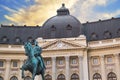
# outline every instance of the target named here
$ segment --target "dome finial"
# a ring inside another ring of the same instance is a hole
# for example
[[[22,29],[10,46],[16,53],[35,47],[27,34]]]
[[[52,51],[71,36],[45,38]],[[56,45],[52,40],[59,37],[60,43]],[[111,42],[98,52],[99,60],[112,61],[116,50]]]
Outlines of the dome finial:
[[[65,7],[65,5],[66,4],[62,3],[62,7]]]
[[[57,15],[69,15],[69,10],[66,8],[64,3],[62,3],[62,7],[57,10]]]

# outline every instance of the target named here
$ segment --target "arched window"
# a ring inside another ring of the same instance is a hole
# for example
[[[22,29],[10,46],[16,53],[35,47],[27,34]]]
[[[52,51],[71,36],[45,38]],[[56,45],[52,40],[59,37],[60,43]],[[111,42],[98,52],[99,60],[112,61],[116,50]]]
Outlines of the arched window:
[[[15,76],[13,76],[9,79],[12,80],[17,80],[19,79]]]
[[[52,80],[52,79],[51,75],[47,74],[45,77],[45,80]]]
[[[0,76],[0,80],[4,80],[3,77]]]
[[[51,38],[55,38],[56,28],[53,24],[51,27]]]
[[[99,37],[98,36],[97,34],[93,32],[91,35],[91,40],[95,40]]]
[[[65,80],[65,76],[63,74],[59,74],[61,75],[58,75],[57,80]]]
[[[72,73],[71,80],[79,80],[79,78],[78,74],[74,73],[73,75]]]
[[[117,34],[120,38],[120,29],[118,29]]]
[[[72,26],[68,24],[66,27],[67,33],[67,37],[72,37]]]
[[[68,30],[72,30],[72,26],[68,24],[66,28]]]
[[[51,31],[55,31],[56,29],[56,28],[53,24],[51,27]]]
[[[99,73],[95,73],[93,76],[93,80],[102,80],[101,75]]]
[[[111,38],[112,36],[112,35],[109,31],[105,31],[104,34],[104,38],[107,39]]]
[[[21,40],[18,36],[17,38],[16,36],[15,41],[16,44],[20,44]]]
[[[31,77],[29,76],[27,76],[23,79],[26,80],[31,80]]]
[[[112,72],[110,72],[107,76],[107,80],[117,80],[116,74]]]
[[[3,44],[4,43],[8,42],[8,40],[7,36],[3,36],[2,39]]]

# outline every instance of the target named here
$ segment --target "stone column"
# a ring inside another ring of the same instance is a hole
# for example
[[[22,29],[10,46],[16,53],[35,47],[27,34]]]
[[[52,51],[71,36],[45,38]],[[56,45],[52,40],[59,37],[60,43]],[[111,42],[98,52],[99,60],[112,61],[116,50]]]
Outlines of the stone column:
[[[65,56],[66,66],[66,80],[70,80],[69,71],[69,56]]]
[[[52,80],[56,80],[56,57],[52,57]]]
[[[120,78],[120,59],[119,54],[115,54],[114,57],[115,55],[115,66],[116,70],[117,80],[119,80]]]
[[[79,60],[79,79],[82,80],[83,80],[83,57],[82,56],[78,56]]]
[[[10,73],[10,70],[11,66],[10,65],[11,59],[6,59],[6,67],[5,76],[5,80],[9,80],[9,79],[10,75],[9,77]]]
[[[83,64],[83,79],[81,80],[89,80],[88,73],[88,58],[87,51],[84,51]]]
[[[20,69],[24,63],[24,59],[21,59],[20,62]],[[22,71],[21,68],[19,72],[20,72],[19,75],[20,73],[19,79],[22,80]]]
[[[101,72],[102,80],[108,80],[106,79],[105,68],[105,62],[104,55],[100,56],[101,60],[100,58],[101,62]]]

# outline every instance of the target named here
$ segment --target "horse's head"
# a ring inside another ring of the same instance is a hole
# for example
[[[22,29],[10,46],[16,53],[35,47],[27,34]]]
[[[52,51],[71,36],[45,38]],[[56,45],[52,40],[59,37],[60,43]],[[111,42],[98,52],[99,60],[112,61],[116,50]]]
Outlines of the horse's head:
[[[31,53],[31,48],[32,50],[31,46],[32,47],[31,43],[27,42],[24,44],[25,51],[25,55],[27,55],[28,57],[29,53]]]

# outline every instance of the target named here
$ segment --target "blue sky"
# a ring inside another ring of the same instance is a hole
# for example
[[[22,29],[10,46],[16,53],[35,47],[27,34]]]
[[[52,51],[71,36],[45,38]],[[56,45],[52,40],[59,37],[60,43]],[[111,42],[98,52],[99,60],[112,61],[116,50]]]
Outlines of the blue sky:
[[[24,25],[24,24],[31,25],[41,25],[49,18],[55,15],[56,15],[56,10],[61,7],[61,4],[64,3],[66,4],[66,7],[70,9],[71,15],[75,16],[77,18],[83,23],[87,21],[92,22],[92,21],[96,21],[100,19],[104,20],[105,19],[110,19],[112,17],[120,17],[120,0],[68,0],[70,1],[66,0],[0,0],[0,24],[7,24]]]
[[[96,11],[101,12],[113,12],[119,9],[120,9],[120,0],[117,0],[111,3],[106,6],[98,6],[94,9],[96,9]]]
[[[25,8],[26,6],[26,8],[32,5],[33,3],[34,5],[34,0],[33,1],[31,0],[32,1],[18,0],[0,0],[0,21],[1,25],[3,21],[3,24],[5,22],[9,22],[10,24],[11,21],[6,19],[4,16],[5,15],[13,14],[10,12],[10,11],[5,9],[4,7],[7,7],[11,9],[18,10],[19,8],[23,8],[24,7]]]

